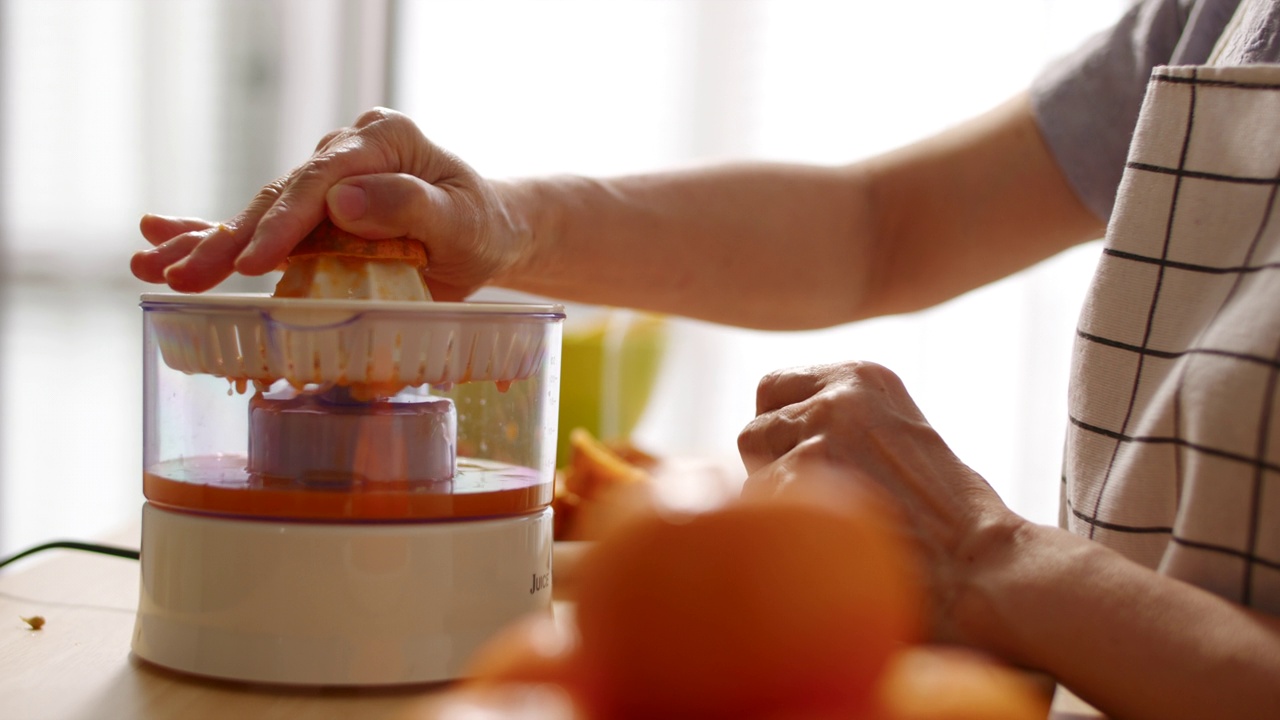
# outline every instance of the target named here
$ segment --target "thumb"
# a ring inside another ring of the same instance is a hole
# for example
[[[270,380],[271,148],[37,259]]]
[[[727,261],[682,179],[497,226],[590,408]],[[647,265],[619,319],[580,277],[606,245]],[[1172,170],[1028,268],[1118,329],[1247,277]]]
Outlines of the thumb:
[[[406,236],[421,239],[434,234],[428,224],[438,226],[448,218],[449,206],[447,193],[412,175],[387,173],[346,178],[330,188],[325,196],[328,214],[333,223],[342,229],[367,239],[382,239]]]

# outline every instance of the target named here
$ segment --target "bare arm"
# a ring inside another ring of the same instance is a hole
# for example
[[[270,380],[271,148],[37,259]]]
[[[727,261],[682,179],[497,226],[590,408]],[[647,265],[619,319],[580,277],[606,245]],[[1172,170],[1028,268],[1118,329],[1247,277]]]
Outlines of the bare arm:
[[[157,247],[134,256],[135,275],[188,292],[206,291],[234,271],[260,275],[278,266],[308,230],[327,216],[345,230],[370,238],[409,236],[425,243],[429,260],[427,278],[436,299],[457,300],[486,284],[498,284],[572,300],[645,308],[737,325],[781,329],[816,327],[925,307],[1015,271],[1071,245],[1099,236],[1102,227],[1070,191],[1040,136],[1024,96],[934,138],[864,162],[840,167],[755,163],[606,179],[564,177],[498,182],[481,179],[465,163],[430,143],[406,116],[378,109],[325,139],[311,159],[261,191],[244,212],[222,224],[156,216],[143,218],[142,233]]]
[[[1095,543],[1055,528],[1020,523],[1004,543],[994,546],[973,575],[957,613],[973,641],[1017,662],[1049,670],[1058,680],[1112,718],[1173,720],[1218,717],[1239,720],[1280,717],[1280,619],[1250,610],[1191,585],[1144,568]]]
[[[1070,190],[1036,128],[1027,99],[1023,96],[936,137],[869,161],[841,167],[770,164],[743,164],[612,179],[557,178],[517,182],[498,188],[517,217],[527,218],[527,251],[497,284],[569,299],[645,308],[738,325],[782,329],[823,326],[926,307],[1023,268],[1072,245],[1100,236],[1103,227]]]
[[[868,481],[899,500],[907,530],[917,541],[933,602],[937,638],[974,646],[1021,665],[1045,671],[1115,720],[1247,719],[1280,717],[1280,618],[1266,616],[1131,561],[1097,543],[1057,528],[1035,525],[1011,512],[983,479],[958,460],[924,418],[897,377],[884,368],[865,362],[775,372],[761,382],[757,398],[758,415],[744,430],[738,442],[748,473],[746,493],[769,493],[782,484],[833,476],[847,482]]]

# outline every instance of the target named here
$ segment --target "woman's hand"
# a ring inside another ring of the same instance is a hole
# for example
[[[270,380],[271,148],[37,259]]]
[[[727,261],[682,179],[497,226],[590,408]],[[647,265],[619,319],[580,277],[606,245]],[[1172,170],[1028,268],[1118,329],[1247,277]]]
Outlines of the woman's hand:
[[[407,116],[381,107],[362,114],[354,126],[332,132],[321,141],[314,155],[293,171],[264,187],[240,215],[222,223],[147,214],[140,223],[141,234],[156,247],[135,255],[130,268],[139,279],[166,284],[181,292],[201,292],[214,286],[234,272],[259,276],[280,266],[294,246],[326,216],[344,230],[372,239],[407,237],[423,242],[428,256],[427,283],[434,299],[460,300],[515,262],[528,230],[508,212],[494,187],[458,158],[431,143]]]
[[[776,372],[761,380],[757,394],[757,415],[739,435],[739,450],[749,475],[743,494],[769,496],[785,484],[835,476],[846,482],[872,482],[898,501],[906,528],[918,544],[935,613],[935,631],[941,639],[964,640],[966,634],[952,612],[984,562],[988,550],[997,550],[1024,521],[1008,510],[988,484],[954,455],[922,415],[897,376],[885,368],[871,363],[852,362]]]

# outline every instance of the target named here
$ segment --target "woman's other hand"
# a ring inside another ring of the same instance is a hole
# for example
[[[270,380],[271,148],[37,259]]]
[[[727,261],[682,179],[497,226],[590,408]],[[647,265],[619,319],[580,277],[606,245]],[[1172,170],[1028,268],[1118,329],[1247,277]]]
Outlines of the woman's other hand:
[[[770,496],[786,484],[835,477],[844,482],[869,482],[896,499],[905,527],[919,548],[934,611],[935,632],[940,639],[964,641],[967,634],[954,612],[983,567],[988,551],[1001,547],[1024,521],[1009,510],[985,481],[956,457],[924,417],[897,376],[884,367],[870,363],[854,362],[774,372],[760,382],[757,394],[757,415],[739,435],[739,450],[749,475],[743,493],[752,496]]]

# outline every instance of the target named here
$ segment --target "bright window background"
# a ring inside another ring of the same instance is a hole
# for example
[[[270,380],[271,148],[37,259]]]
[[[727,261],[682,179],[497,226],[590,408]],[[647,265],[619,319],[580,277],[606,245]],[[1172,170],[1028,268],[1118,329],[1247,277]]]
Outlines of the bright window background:
[[[390,103],[415,117],[428,135],[490,176],[627,173],[731,157],[844,163],[929,134],[1002,100],[1026,85],[1039,68],[1121,13],[1125,0],[992,0],[880,3],[833,0],[2,0],[0,6],[0,247],[3,251],[3,314],[0,318],[0,553],[56,537],[96,537],[134,518],[140,496],[140,285],[127,274],[127,257],[142,245],[135,222],[144,211],[222,218],[241,208],[257,188],[304,159],[320,136],[374,103]],[[1014,508],[1038,521],[1053,522],[1065,408],[1066,365],[1077,308],[1097,250],[1088,246],[933,310],[817,332],[761,333],[679,321],[654,401],[637,439],[658,452],[732,457],[738,429],[751,417],[756,380],[776,367],[855,358],[881,361],[899,372],[926,413],[961,457],[985,475]],[[235,281],[225,289],[264,289],[261,282]]]
[[[704,2],[575,0],[444,2],[406,0],[397,38],[397,106],[415,117],[428,135],[489,175],[629,173],[731,157],[842,163],[891,149],[975,115],[1023,89],[1044,65],[1120,15],[1128,4],[1122,0],[993,0],[878,3],[837,0],[727,0]],[[1056,522],[1069,355],[1077,312],[1098,252],[1095,244],[1065,254],[1017,276],[924,312],[816,332],[764,333],[681,321],[653,404],[637,432],[638,443],[667,452],[734,457],[737,433],[753,415],[755,385],[763,373],[782,367],[855,359],[880,361],[900,374],[924,411],[962,459],[984,475],[1015,510],[1039,522]]]

